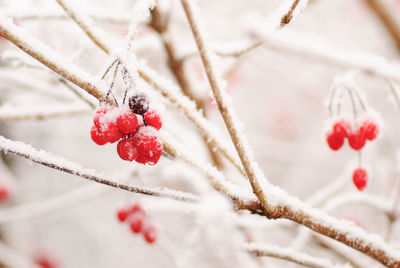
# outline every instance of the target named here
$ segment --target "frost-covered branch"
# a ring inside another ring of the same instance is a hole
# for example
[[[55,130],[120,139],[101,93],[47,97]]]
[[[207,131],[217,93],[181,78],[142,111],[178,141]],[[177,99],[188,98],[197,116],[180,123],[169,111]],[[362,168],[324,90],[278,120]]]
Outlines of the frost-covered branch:
[[[224,175],[213,166],[202,163],[202,161],[191,156],[187,153],[183,145],[181,144],[168,134],[165,132],[163,132],[161,137],[162,137],[164,149],[166,151],[172,156],[177,157],[183,160],[200,171],[208,177],[213,187],[220,192],[231,198],[239,207],[244,206],[248,206],[249,204],[253,204],[257,202],[257,200],[252,194],[252,193],[244,188],[234,184],[225,179]]]
[[[86,90],[90,94],[99,99],[103,98],[103,93],[99,88],[92,80],[91,76],[72,63],[67,60],[47,46],[40,41],[36,39],[19,27],[14,24],[11,20],[0,14],[0,34],[7,39],[12,42],[21,49],[28,54],[55,72],[72,83]]]
[[[365,73],[379,76],[389,78],[396,81],[400,81],[400,64],[391,62],[380,56],[369,53],[363,53],[359,51],[338,48],[314,36],[309,36],[306,34],[295,33],[286,31],[287,32],[272,33],[259,31],[259,28],[253,28],[252,30],[256,31],[262,41],[264,41],[263,45],[270,49],[314,61],[320,62],[329,65],[333,65],[342,68],[359,70]]]
[[[17,107],[8,105],[4,105],[0,106],[0,121],[11,120],[40,120],[68,116],[84,114],[91,112],[91,110],[84,106],[80,105],[71,105],[54,105],[26,107]]]
[[[396,19],[393,17],[391,15],[387,8],[382,1],[376,0],[364,0],[364,1],[376,15],[380,20],[396,44],[397,47],[400,51],[400,27]]]
[[[90,18],[78,16],[79,15],[75,12],[70,12],[71,9],[69,8],[63,0],[56,0],[57,2],[65,11],[79,26],[92,41],[100,48],[109,55],[110,51],[108,50],[108,46],[104,46],[102,42],[98,42],[96,37],[94,36],[93,27],[89,30],[89,28],[91,24]]]
[[[188,20],[204,65],[209,82],[215,99],[226,126],[246,173],[255,194],[260,201],[265,212],[270,215],[274,215],[274,207],[268,202],[264,191],[262,190],[260,182],[256,176],[255,163],[253,158],[250,153],[247,143],[246,137],[242,134],[237,117],[228,97],[224,91],[223,84],[220,77],[217,75],[215,67],[212,61],[213,56],[206,46],[207,45],[204,39],[203,33],[200,29],[200,27],[197,14],[195,14],[194,6],[191,1],[183,0],[181,2]]]
[[[31,146],[22,142],[12,141],[0,135],[0,149],[7,152],[23,157],[31,161],[39,164],[45,166],[89,180],[112,187],[135,193],[138,193],[152,196],[169,198],[181,201],[194,202],[198,199],[194,195],[177,191],[165,189],[150,188],[135,186],[131,186],[119,183],[108,179],[98,175],[95,171],[82,168],[79,164],[73,162],[47,152],[37,150]]]
[[[1,9],[1,12],[7,16],[20,21],[50,20],[65,20],[69,19],[69,16],[59,10],[45,9],[38,9],[33,7],[31,8],[26,8],[17,10],[13,9]],[[104,22],[112,23],[116,23],[120,24],[129,22],[129,13],[122,10],[114,10],[109,8],[105,9],[100,9],[92,8],[83,12],[94,20]]]
[[[285,248],[270,244],[250,243],[243,246],[246,250],[258,256],[265,256],[277,258],[285,260],[292,262],[309,267],[316,268],[330,268],[337,267],[335,268],[344,267],[350,267],[347,265],[335,265],[330,261],[328,259],[315,257],[295,250],[291,248]]]

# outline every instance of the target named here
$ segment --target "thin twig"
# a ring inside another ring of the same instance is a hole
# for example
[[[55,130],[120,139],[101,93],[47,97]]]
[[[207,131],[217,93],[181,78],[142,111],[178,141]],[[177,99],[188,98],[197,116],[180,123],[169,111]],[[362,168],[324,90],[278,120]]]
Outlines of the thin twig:
[[[187,78],[184,66],[184,61],[178,59],[175,52],[175,48],[172,42],[171,38],[167,38],[165,35],[167,34],[169,20],[164,18],[163,17],[158,7],[154,7],[151,13],[152,19],[149,24],[159,35],[161,39],[166,53],[168,58],[168,67],[178,83],[184,95],[185,95],[190,99],[195,102],[198,110],[203,111],[203,115],[207,120],[207,114],[206,107],[204,99],[200,98],[196,98],[194,94]],[[206,135],[202,135],[203,141],[207,147],[210,156],[213,163],[218,169],[222,170],[223,164],[220,157],[214,149],[211,143],[207,142],[208,137]]]
[[[300,1],[301,0],[294,0],[290,8],[286,14],[281,18],[281,27],[285,26],[285,25],[289,24],[293,17],[293,14]]]
[[[86,90],[90,94],[100,100],[103,96],[102,91],[89,79],[90,75],[83,71],[78,67],[72,63],[68,63],[65,59],[38,40],[34,38],[13,23],[12,21],[0,14],[0,34],[20,48],[25,52],[52,70],[64,78],[76,85]]]
[[[88,27],[89,22],[84,21],[74,12],[70,12],[71,9],[68,7],[67,6],[63,0],[56,0],[58,4],[62,7],[67,14],[69,16],[74,20],[85,33],[95,44],[105,52],[110,55],[110,51],[107,46],[104,46],[102,42],[96,42],[97,40],[98,39],[94,37],[93,33]]]
[[[275,211],[274,206],[271,206],[267,199],[255,174],[254,162],[250,157],[247,148],[247,142],[243,136],[239,132],[236,120],[236,115],[232,108],[227,103],[226,96],[219,82],[213,66],[211,62],[210,53],[207,48],[195,16],[191,2],[184,0],[181,1],[188,20],[204,65],[208,79],[210,83],[213,94],[228,131],[244,168],[251,185],[254,193],[260,201],[265,212],[269,215],[274,215]]]
[[[91,170],[81,168],[80,165],[67,160],[59,156],[56,156],[44,151],[39,151],[27,144],[10,140],[0,135],[0,147],[3,151],[18,155],[38,164],[80,177],[89,180],[112,187],[131,192],[143,194],[151,196],[162,197],[188,202],[193,202],[197,201],[197,197],[191,194],[170,190],[160,189],[135,186],[131,186],[119,183],[97,175]]]
[[[84,106],[80,105],[73,105],[53,105],[40,107],[33,107],[30,109],[12,106],[0,106],[0,121],[8,121],[31,120],[41,120],[54,118],[66,116],[71,116],[76,115],[87,114],[91,112],[91,110]]]
[[[380,20],[394,41],[398,49],[400,50],[400,26],[394,17],[392,17],[392,16],[388,10],[384,5],[382,1],[376,0],[364,0],[365,2],[368,6],[376,15]]]
[[[315,257],[302,252],[299,252],[291,248],[287,248],[281,247],[275,245],[255,243],[250,243],[248,244],[244,244],[243,248],[257,256],[265,256],[272,257],[285,260],[291,262],[306,266],[307,267],[318,268],[349,267],[344,265],[335,265],[331,263],[328,259]]]

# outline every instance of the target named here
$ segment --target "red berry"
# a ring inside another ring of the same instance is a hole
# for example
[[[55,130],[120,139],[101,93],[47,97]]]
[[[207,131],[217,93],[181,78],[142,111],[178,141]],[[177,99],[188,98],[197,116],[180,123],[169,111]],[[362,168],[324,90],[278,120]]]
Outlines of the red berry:
[[[158,162],[162,154],[162,144],[158,141],[154,127],[144,127],[140,128],[136,135],[134,137],[137,145],[138,153],[138,157],[135,159],[138,163],[154,165]]]
[[[134,203],[130,209],[130,213],[135,214],[135,213],[139,213],[139,212],[143,214],[144,215],[145,215],[145,211],[144,210],[140,205],[141,204],[136,203],[135,204]]]
[[[6,200],[9,196],[9,192],[7,188],[3,186],[3,187],[0,188],[0,202],[2,202]]]
[[[35,259],[35,262],[39,267],[44,268],[56,268],[57,266],[54,261],[44,256],[40,256]]]
[[[136,147],[136,143],[134,139],[132,138],[125,138],[127,139],[122,139],[122,140],[118,142],[117,149],[118,154],[122,160],[132,161],[136,159],[138,155],[138,151]]]
[[[107,141],[111,143],[113,143],[119,140],[123,137],[123,135],[119,130],[115,122],[108,122],[108,123],[104,128],[104,135]]]
[[[91,137],[94,142],[99,145],[103,145],[107,143],[107,140],[103,132],[97,129],[97,128],[94,124],[91,129]]]
[[[366,187],[367,181],[367,174],[366,170],[362,168],[359,168],[355,170],[353,174],[353,180],[354,184],[357,188],[357,189],[361,191]]]
[[[379,132],[379,129],[376,123],[370,120],[365,120],[361,125],[360,130],[368,140],[372,140],[371,141],[375,139]]]
[[[144,115],[144,119],[146,124],[147,125],[151,126],[158,130],[162,127],[162,123],[161,118],[157,111],[153,109],[152,110],[148,110]]]
[[[360,131],[360,129],[351,132],[348,137],[349,146],[355,150],[359,150],[363,148],[366,142],[366,138],[363,132]]]
[[[141,232],[142,230],[144,215],[140,213],[136,213],[136,214],[129,218],[130,230],[131,228],[132,232],[137,233]]]
[[[151,244],[155,242],[157,238],[157,229],[153,226],[151,225],[144,228],[143,233],[145,239],[147,243]]]
[[[133,113],[129,111],[125,111],[127,112],[124,112],[117,117],[117,122],[116,120],[117,126],[120,132],[126,135],[132,133],[134,133],[138,125],[138,121],[136,115]]]
[[[103,108],[98,109],[95,114],[93,119],[94,125],[97,127],[95,128],[101,129],[104,118],[108,111],[108,109],[103,107]]]
[[[344,137],[342,138],[348,137],[349,133],[351,128],[349,123],[343,119],[341,120],[336,122],[333,126],[333,133],[335,133],[340,137]]]
[[[326,140],[329,146],[332,150],[336,151],[340,149],[344,143],[344,137],[340,135],[336,132],[331,132],[327,134]]]
[[[129,214],[129,211],[125,209],[121,209],[117,211],[117,217],[120,222],[124,222],[127,218]]]

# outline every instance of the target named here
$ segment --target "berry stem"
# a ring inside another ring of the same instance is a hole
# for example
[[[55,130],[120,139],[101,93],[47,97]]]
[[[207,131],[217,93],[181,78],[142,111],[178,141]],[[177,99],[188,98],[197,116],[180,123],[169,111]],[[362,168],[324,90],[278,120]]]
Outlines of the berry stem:
[[[105,102],[105,100],[110,96],[108,95],[112,94],[112,90],[114,86],[115,81],[118,71],[118,70],[120,63],[118,62],[115,68],[111,82],[108,90],[107,93],[104,98],[99,101],[101,102]],[[119,106],[117,101],[113,95],[112,95],[114,100],[117,107]]]

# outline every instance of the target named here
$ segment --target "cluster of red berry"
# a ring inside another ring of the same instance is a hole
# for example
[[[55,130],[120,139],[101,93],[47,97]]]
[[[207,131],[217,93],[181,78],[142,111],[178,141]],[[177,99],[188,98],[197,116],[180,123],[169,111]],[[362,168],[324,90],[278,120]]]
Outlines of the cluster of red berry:
[[[154,243],[157,238],[157,230],[154,225],[150,224],[150,222],[146,218],[146,214],[143,208],[138,203],[134,203],[133,205],[127,208],[119,209],[117,212],[117,218],[121,223],[126,222],[128,223],[132,232],[136,234],[138,233],[142,233],[146,242],[150,244]]]
[[[162,126],[162,122],[159,113],[154,109],[149,109],[147,99],[144,94],[136,94],[129,99],[129,109],[125,108],[101,108],[97,110],[93,120],[94,124],[91,129],[91,137],[94,142],[99,145],[103,145],[107,143],[114,143],[118,141],[117,152],[121,159],[128,161],[135,161],[142,164],[148,164],[153,165],[158,162],[162,154],[162,145],[157,136],[157,132]]]
[[[375,139],[379,132],[378,126],[374,120],[367,118],[360,123],[358,128],[352,128],[350,123],[344,119],[336,120],[333,125],[331,130],[327,133],[326,140],[330,148],[335,151],[339,150],[343,145],[346,138],[348,139],[348,143],[351,148],[357,151],[361,150],[365,145],[367,140],[371,141]],[[362,190],[367,186],[368,175],[365,169],[360,167],[356,169],[353,173],[353,181],[358,190]]]
[[[361,150],[365,145],[367,140],[371,141],[375,139],[378,134],[379,129],[376,123],[371,119],[366,119],[362,122],[358,128],[352,129],[350,123],[344,119],[340,119],[333,124],[332,129],[327,135],[326,138],[328,144],[331,149],[335,151],[340,149],[343,146],[345,138],[348,138],[348,142],[350,147],[355,150]]]

